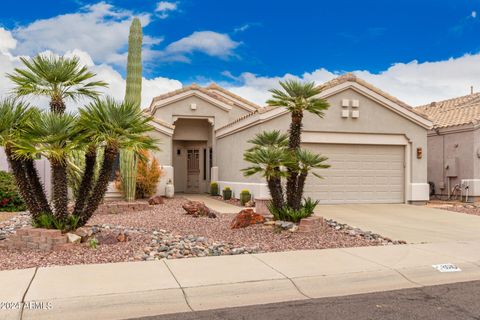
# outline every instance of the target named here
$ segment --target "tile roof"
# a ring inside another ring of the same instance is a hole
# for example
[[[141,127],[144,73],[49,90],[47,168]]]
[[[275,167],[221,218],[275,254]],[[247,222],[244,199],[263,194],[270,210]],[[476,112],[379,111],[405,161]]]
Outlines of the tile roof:
[[[192,90],[196,90],[213,98],[229,105],[245,108],[245,107],[234,100],[237,100],[250,107],[251,108],[258,109],[262,107],[237,95],[221,87],[214,83],[213,83],[206,87],[202,87],[196,84],[189,85],[173,91],[154,97],[150,106],[150,107],[147,109],[151,111],[153,106],[157,102],[176,95]],[[222,92],[225,95],[218,94],[216,91]],[[223,96],[226,95],[227,97]]]
[[[433,102],[426,105],[418,106],[416,109],[429,116],[429,118],[434,122],[434,128],[442,128],[473,123],[480,121],[480,93],[474,93],[472,94],[442,101]]]

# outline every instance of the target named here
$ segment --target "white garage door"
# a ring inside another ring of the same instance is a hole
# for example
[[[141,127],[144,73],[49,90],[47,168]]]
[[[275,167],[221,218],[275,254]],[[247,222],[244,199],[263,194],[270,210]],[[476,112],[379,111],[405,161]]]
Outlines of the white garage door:
[[[322,204],[349,203],[404,203],[404,146],[351,145],[329,144],[309,144],[302,146],[305,148],[328,157],[331,168],[317,171],[325,179],[320,179],[312,175],[307,178],[305,189],[305,195],[320,200]]]

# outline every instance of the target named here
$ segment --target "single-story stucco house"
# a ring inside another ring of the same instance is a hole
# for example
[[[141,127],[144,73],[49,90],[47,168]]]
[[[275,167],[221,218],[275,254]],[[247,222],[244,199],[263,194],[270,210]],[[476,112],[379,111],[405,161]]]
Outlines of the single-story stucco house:
[[[305,114],[302,138],[303,147],[327,156],[331,168],[320,172],[324,180],[312,176],[307,179],[306,195],[319,200],[324,204],[347,203],[407,203],[424,202],[429,199],[429,187],[427,177],[427,131],[432,128],[432,122],[415,109],[351,74],[346,74],[324,84],[324,89],[320,95],[331,104],[323,119],[311,114]],[[221,188],[229,186],[237,197],[242,189],[249,189],[256,198],[268,198],[268,189],[262,176],[244,177],[241,170],[249,165],[243,160],[243,152],[250,147],[248,140],[261,131],[277,129],[287,131],[290,123],[290,114],[283,108],[262,107],[213,84],[206,87],[192,85],[154,98],[146,113],[153,116],[155,129],[152,135],[161,141],[160,150],[156,154],[166,173],[161,184],[170,179],[174,182],[176,193],[208,193],[210,182],[217,181]]]
[[[425,114],[433,121],[434,125],[428,133],[428,181],[432,182],[434,188],[433,193],[442,198],[453,196],[457,198],[461,194],[470,196],[470,200],[479,200],[480,194],[480,93],[473,93],[469,95],[437,102],[417,107],[416,110]]]

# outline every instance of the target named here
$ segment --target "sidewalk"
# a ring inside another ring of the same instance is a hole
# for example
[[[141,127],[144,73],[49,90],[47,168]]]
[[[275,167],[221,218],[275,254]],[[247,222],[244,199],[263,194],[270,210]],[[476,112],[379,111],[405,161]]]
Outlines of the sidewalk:
[[[260,304],[401,289],[474,280],[480,280],[480,241],[446,243],[299,251],[250,255],[227,256],[144,262],[54,267],[0,272],[0,302],[27,302],[22,319],[126,319],[134,317]],[[461,268],[462,272],[442,273],[434,269],[432,264],[452,263]],[[0,319],[20,319],[22,310],[7,310],[0,310]],[[45,310],[49,305],[52,310]]]

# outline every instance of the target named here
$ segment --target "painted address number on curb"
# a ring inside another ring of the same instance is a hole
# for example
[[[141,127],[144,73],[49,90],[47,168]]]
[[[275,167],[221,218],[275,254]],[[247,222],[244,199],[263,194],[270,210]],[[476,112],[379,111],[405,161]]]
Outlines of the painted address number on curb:
[[[447,264],[441,264],[433,265],[431,266],[440,272],[461,272],[461,269],[456,266],[455,265],[450,263],[445,263]]]

